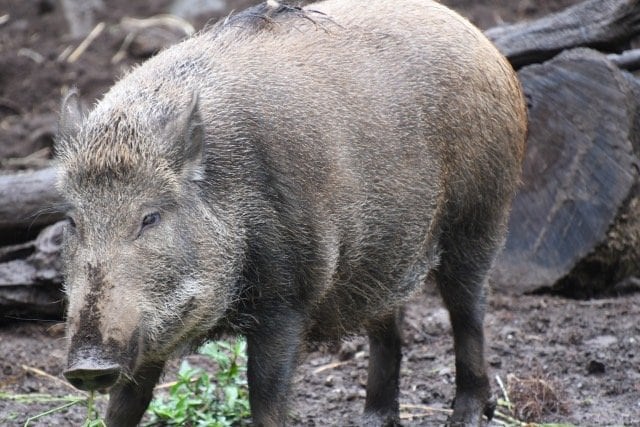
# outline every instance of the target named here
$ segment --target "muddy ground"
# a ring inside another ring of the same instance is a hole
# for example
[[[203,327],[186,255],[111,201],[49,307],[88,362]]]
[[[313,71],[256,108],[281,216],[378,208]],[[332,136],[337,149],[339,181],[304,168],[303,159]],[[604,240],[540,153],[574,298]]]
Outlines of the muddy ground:
[[[640,294],[579,301],[550,295],[514,296],[490,294],[486,326],[488,338],[487,355],[493,378],[499,377],[510,390],[511,400],[533,413],[531,421],[572,423],[581,426],[640,425]],[[123,16],[146,17],[170,10],[170,0],[135,2],[124,0],[104,1],[109,5],[96,13],[95,21],[107,24],[95,41],[73,63],[67,60],[84,37],[72,38],[58,0],[0,0],[0,159],[2,167],[15,163],[6,159],[28,156],[48,159],[61,92],[76,85],[89,105],[113,83],[114,79],[164,45],[182,37],[180,30],[169,28],[123,45],[130,31],[119,24]],[[404,425],[443,425],[454,394],[453,348],[446,314],[433,290],[429,290],[409,305],[404,325],[405,357],[402,373],[401,402]],[[363,407],[368,345],[360,337],[340,345],[315,349],[306,358],[297,375],[292,400],[291,424],[308,426],[355,425]],[[0,325],[0,394],[45,393],[60,396],[75,392],[60,379],[64,363],[63,325],[57,321],[21,322]],[[517,0],[445,0],[483,28],[538,16],[575,2],[571,0]],[[53,408],[53,404],[20,403],[0,396],[0,426],[21,426],[28,417]],[[30,425],[80,425],[85,409],[76,407],[42,418]],[[227,12],[220,12],[188,19],[198,28]],[[500,386],[493,380],[494,391],[501,396]],[[197,356],[189,357],[196,364],[202,360]]]
[[[528,296],[518,297],[490,295],[486,326],[488,341],[487,353],[495,395],[502,396],[496,377],[525,388],[520,399],[513,388],[510,398],[530,415],[532,421],[570,423],[581,426],[639,426],[640,420],[640,293],[623,297],[580,301],[551,296]],[[434,292],[428,292],[409,305],[404,325],[405,348],[400,400],[404,426],[435,426],[444,424],[454,394],[453,347],[446,313]],[[341,426],[358,425],[358,417],[364,406],[367,357],[367,346],[364,339],[356,338],[336,347],[327,347],[311,352],[297,372],[292,399],[291,426]],[[75,392],[59,378],[64,365],[63,324],[42,322],[6,325],[0,329],[0,392],[17,394],[30,393],[46,393],[60,396]],[[0,398],[0,426],[22,426],[27,417],[51,409],[55,404],[24,404]],[[85,414],[84,407],[75,408],[43,418],[32,425],[80,425]],[[189,356],[191,364],[203,363],[202,356]],[[54,376],[50,377],[33,372],[32,367]],[[164,381],[173,380],[169,373]]]

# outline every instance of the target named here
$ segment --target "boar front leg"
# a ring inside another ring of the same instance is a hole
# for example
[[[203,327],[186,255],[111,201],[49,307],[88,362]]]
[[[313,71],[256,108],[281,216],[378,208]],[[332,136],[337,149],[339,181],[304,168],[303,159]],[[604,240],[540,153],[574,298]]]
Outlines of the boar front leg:
[[[110,391],[110,396],[106,418],[106,423],[108,427],[132,427],[137,426],[148,406],[153,395],[153,389],[159,378],[162,373],[164,364],[140,367],[134,374],[132,378],[126,378],[114,386]]]
[[[261,323],[257,330],[247,335],[247,343],[248,363],[247,374],[249,389],[251,411],[254,425],[262,427],[285,426],[287,415],[287,403],[292,379],[297,363],[303,335],[303,317],[291,309],[284,309],[274,316],[271,312],[267,319],[261,319]]]
[[[363,419],[363,426],[383,426],[387,427],[399,425],[399,404],[398,400],[400,367],[402,355],[401,348],[402,343],[400,329],[402,314],[397,313],[370,327],[368,332],[370,348],[370,353],[366,393],[365,413]]]

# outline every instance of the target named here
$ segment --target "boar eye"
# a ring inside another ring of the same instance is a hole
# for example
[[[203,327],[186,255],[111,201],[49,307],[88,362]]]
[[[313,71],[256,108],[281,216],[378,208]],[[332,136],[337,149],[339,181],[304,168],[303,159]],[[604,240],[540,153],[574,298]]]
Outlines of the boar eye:
[[[141,231],[149,227],[156,225],[160,222],[160,214],[157,212],[153,212],[155,213],[148,214],[143,218],[142,222]]]

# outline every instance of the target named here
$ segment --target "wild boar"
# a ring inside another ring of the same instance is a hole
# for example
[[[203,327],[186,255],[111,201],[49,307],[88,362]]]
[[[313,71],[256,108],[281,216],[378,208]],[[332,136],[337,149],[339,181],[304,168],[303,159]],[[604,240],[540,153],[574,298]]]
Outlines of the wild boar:
[[[270,1],[238,14],[161,53],[123,77],[86,116],[74,91],[63,102],[56,150],[60,171],[58,187],[68,202],[69,225],[64,238],[63,262],[68,300],[68,380],[80,390],[109,390],[110,398],[106,419],[109,426],[136,426],[145,410],[167,358],[222,332],[246,335],[248,346],[248,378],[252,416],[256,426],[285,425],[291,379],[305,343],[339,338],[361,332],[369,335],[370,357],[363,424],[398,425],[398,387],[401,356],[400,315],[403,304],[433,276],[449,311],[455,343],[456,388],[452,425],[478,425],[494,411],[483,352],[484,281],[503,240],[510,202],[518,185],[526,130],[526,114],[520,87],[512,68],[480,31],[448,8],[429,0],[329,0],[300,9]]]

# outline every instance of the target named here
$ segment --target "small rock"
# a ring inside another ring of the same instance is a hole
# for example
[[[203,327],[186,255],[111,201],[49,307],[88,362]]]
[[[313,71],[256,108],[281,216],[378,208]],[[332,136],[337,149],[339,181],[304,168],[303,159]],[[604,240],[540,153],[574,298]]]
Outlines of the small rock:
[[[587,369],[588,373],[591,374],[601,374],[605,373],[605,367],[604,363],[595,360],[591,360],[588,364]]]
[[[440,329],[446,330],[450,330],[450,323],[449,314],[447,310],[443,308],[438,308],[440,309],[435,310],[427,317],[428,327],[432,325]]]
[[[358,346],[356,342],[352,341],[346,341],[341,344],[338,354],[339,361],[344,361],[352,359],[355,355],[358,350],[362,350]]]
[[[339,401],[344,400],[346,394],[344,389],[342,388],[333,388],[328,394],[328,401],[331,402]]]
[[[594,338],[587,340],[584,344],[591,347],[601,348],[605,348],[615,344],[618,342],[618,338],[614,336],[610,335],[601,335],[603,336],[598,336]]]
[[[494,368],[500,368],[502,365],[502,360],[499,356],[495,355],[492,355],[488,360],[489,365]]]

